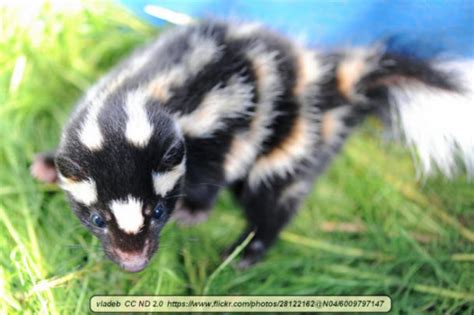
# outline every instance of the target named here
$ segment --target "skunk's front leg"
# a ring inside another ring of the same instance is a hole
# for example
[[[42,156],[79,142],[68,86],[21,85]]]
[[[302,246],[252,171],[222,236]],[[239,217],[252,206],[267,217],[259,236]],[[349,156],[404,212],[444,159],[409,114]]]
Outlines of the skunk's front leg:
[[[219,146],[214,144],[212,138],[203,140],[199,139],[188,140],[186,144],[187,148],[186,173],[184,183],[183,193],[174,211],[173,216],[181,225],[191,225],[203,222],[207,219],[219,192],[225,184],[225,181],[222,169],[222,154],[211,154]],[[216,160],[210,160],[214,157]]]
[[[274,243],[283,227],[287,224],[296,212],[301,202],[311,188],[312,180],[304,175],[296,175],[284,179],[278,178],[272,179],[255,187],[246,183],[236,189],[234,186],[234,192],[244,208],[248,223],[246,229],[233,245],[229,249],[225,251],[225,255],[230,254],[237,246],[243,242],[250,232],[255,232],[254,236],[243,252],[242,258],[239,263],[239,268],[246,268],[252,265],[261,259],[264,255],[269,247]]]
[[[221,186],[219,183],[207,183],[205,177],[199,177],[192,180],[186,178],[183,194],[179,200],[173,213],[173,217],[182,225],[192,225],[200,223],[207,219]]]

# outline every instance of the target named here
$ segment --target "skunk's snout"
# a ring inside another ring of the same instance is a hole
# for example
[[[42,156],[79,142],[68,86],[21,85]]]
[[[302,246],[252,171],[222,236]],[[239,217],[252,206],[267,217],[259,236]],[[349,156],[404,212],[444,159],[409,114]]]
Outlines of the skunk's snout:
[[[138,272],[144,269],[149,263],[150,259],[148,255],[147,247],[141,252],[124,252],[118,249],[113,251],[114,255],[113,260],[123,269],[129,272]]]
[[[149,260],[145,257],[139,256],[135,256],[137,257],[130,258],[127,260],[119,261],[120,267],[129,272],[138,272],[144,269],[147,265]]]

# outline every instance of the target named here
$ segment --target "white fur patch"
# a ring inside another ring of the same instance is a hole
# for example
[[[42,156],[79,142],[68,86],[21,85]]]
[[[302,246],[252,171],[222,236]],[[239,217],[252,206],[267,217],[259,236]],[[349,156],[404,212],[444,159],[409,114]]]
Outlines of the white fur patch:
[[[154,97],[162,102],[166,102],[172,95],[170,89],[174,87],[178,87],[184,84],[185,81],[199,73],[204,67],[212,61],[218,59],[221,53],[221,49],[217,45],[214,40],[199,34],[193,34],[189,40],[189,44],[190,46],[180,62],[177,64],[170,65],[170,67],[156,74],[154,79],[148,84],[148,92]]]
[[[229,150],[226,154],[224,164],[224,170],[227,182],[232,182],[244,176],[248,169],[250,165],[255,159],[257,152],[257,148],[251,141],[248,137],[249,137],[249,133],[248,132],[236,135],[232,142]]]
[[[248,115],[248,111],[252,104],[252,92],[253,88],[251,85],[243,83],[243,78],[237,75],[233,75],[224,87],[217,86],[207,93],[201,103],[194,111],[187,115],[182,116],[177,119],[183,133],[195,137],[211,136],[216,131],[225,127],[224,118],[231,118]]]
[[[147,95],[141,90],[137,90],[132,92],[127,95],[126,104],[126,112],[128,119],[126,124],[126,128],[125,135],[128,141],[138,147],[143,147],[147,145],[152,135],[153,131],[153,127],[150,122],[145,107],[147,99]]]
[[[406,140],[409,145],[415,149],[421,162],[424,173],[429,175],[435,168],[435,164],[447,177],[452,177],[456,172],[459,160],[463,162],[469,176],[474,176],[474,125],[473,121],[474,115],[474,75],[472,70],[474,66],[474,61],[443,65],[449,69],[462,70],[465,86],[469,91],[465,94],[454,93],[428,87],[420,83],[412,83],[407,87],[390,89],[391,95],[396,105],[400,124]]]
[[[145,50],[138,51],[117,70],[110,73],[89,90],[84,100],[77,108],[75,114],[87,108],[86,116],[78,132],[81,143],[91,150],[95,151],[102,149],[104,138],[99,125],[98,118],[107,97],[115,91],[128,79],[142,70],[145,65],[161,48],[166,46],[173,37],[178,35],[180,31],[167,33]],[[190,47],[183,57],[179,64],[173,64],[157,74],[144,92],[163,101],[168,100],[171,95],[170,88],[182,85],[190,76],[194,76],[207,64],[219,57],[221,51],[214,40],[199,34],[193,34],[190,39]],[[126,109],[129,119],[126,133],[127,139],[138,146],[145,146],[151,132],[150,124],[146,124],[141,106],[131,106],[142,101],[144,96],[137,96],[138,92],[134,95],[139,97],[135,101],[131,97],[127,99]]]
[[[139,72],[146,63],[149,62],[156,50],[169,40],[167,34],[165,34],[156,42],[147,49],[143,50],[135,51],[131,57],[123,62],[123,63],[113,70],[109,72],[88,90],[84,99],[80,103],[75,110],[76,113],[91,105],[95,99],[99,98],[104,99],[104,95],[108,95],[112,92],[127,79]]]
[[[98,119],[98,115],[101,108],[102,108],[105,97],[106,96],[102,94],[102,95],[93,100],[88,112],[85,120],[79,133],[79,138],[82,143],[88,148],[92,150],[99,150],[102,146],[103,140],[103,136],[100,130]]]
[[[143,204],[140,200],[129,195],[126,200],[115,200],[110,203],[110,208],[113,214],[120,229],[127,233],[132,234],[137,234],[140,230],[144,223],[144,217],[142,212]]]
[[[249,132],[237,136],[234,140],[225,161],[224,167],[227,181],[232,181],[245,175],[250,168],[248,181],[250,186],[254,188],[263,183],[268,182],[271,177],[284,175],[293,172],[298,161],[304,158],[311,159],[311,153],[317,140],[318,128],[318,112],[311,101],[313,97],[309,94],[317,95],[315,91],[305,91],[304,89],[307,85],[322,79],[327,73],[327,69],[320,66],[316,54],[300,50],[301,81],[295,86],[295,91],[302,94],[300,99],[302,107],[300,116],[290,136],[278,147],[271,151],[268,155],[257,158],[258,153],[264,140],[270,135],[271,131],[269,127],[278,114],[273,110],[274,103],[280,96],[283,89],[277,68],[278,64],[278,52],[267,52],[263,46],[257,44],[248,51],[247,55],[253,64],[256,76],[259,101]]]
[[[74,181],[70,179],[65,177],[58,172],[59,182],[59,186],[64,190],[70,193],[74,200],[83,204],[89,206],[96,202],[98,197],[97,192],[96,184],[94,180],[90,178],[86,180],[80,181]]]
[[[324,65],[320,57],[317,52],[313,51],[309,51],[304,49],[299,48],[297,51],[297,70],[298,74],[296,83],[293,91],[295,95],[300,96],[306,96],[306,94],[316,95],[314,83],[322,81],[330,72],[331,68],[330,64]],[[312,89],[307,89],[310,85]]]
[[[271,131],[269,128],[276,115],[273,109],[274,103],[282,92],[282,84],[277,70],[278,64],[277,58],[279,53],[275,52],[267,52],[262,45],[256,45],[247,51],[247,56],[252,63],[256,77],[257,92],[259,96],[259,99],[249,131],[236,136],[229,151],[226,155],[224,166],[225,175],[228,183],[244,176],[254,161],[264,140],[270,135]]]
[[[128,78],[139,72],[151,56],[151,50],[138,54],[127,63],[123,67],[118,73],[113,71],[87,92],[85,99],[78,107],[75,112],[79,112],[82,108],[87,108],[87,111],[85,119],[79,131],[79,139],[86,147],[93,151],[100,150],[103,144],[103,136],[100,130],[98,119],[100,111],[104,105],[106,98],[112,93]]]
[[[157,195],[164,196],[170,191],[174,188],[179,179],[184,175],[185,171],[185,158],[183,161],[172,169],[170,171],[161,173],[159,172],[152,172],[152,178],[154,190]]]

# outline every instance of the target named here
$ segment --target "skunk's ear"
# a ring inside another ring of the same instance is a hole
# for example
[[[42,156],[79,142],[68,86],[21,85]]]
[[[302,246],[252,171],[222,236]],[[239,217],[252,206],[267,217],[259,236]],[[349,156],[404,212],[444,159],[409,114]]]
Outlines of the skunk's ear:
[[[57,154],[55,158],[55,165],[60,176],[61,176],[74,181],[78,181],[86,179],[86,175],[84,171],[79,164],[74,161],[69,157],[65,155]]]
[[[40,153],[35,156],[32,164],[30,167],[30,174],[39,181],[47,183],[56,183],[58,179],[58,174],[55,163],[55,151],[46,152]]]
[[[183,141],[178,141],[171,146],[163,155],[154,167],[154,171],[159,171],[168,170],[173,167],[179,164],[183,159],[185,155],[185,145]]]

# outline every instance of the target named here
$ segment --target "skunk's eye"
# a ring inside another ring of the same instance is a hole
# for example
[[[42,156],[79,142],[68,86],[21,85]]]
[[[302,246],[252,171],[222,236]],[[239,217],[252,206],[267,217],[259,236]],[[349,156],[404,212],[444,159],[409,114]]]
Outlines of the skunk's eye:
[[[101,228],[105,227],[106,223],[105,222],[101,216],[97,214],[92,214],[91,218],[91,222],[98,227]]]
[[[163,206],[160,204],[158,204],[155,208],[153,213],[153,217],[156,219],[160,219],[163,215],[164,213]]]

